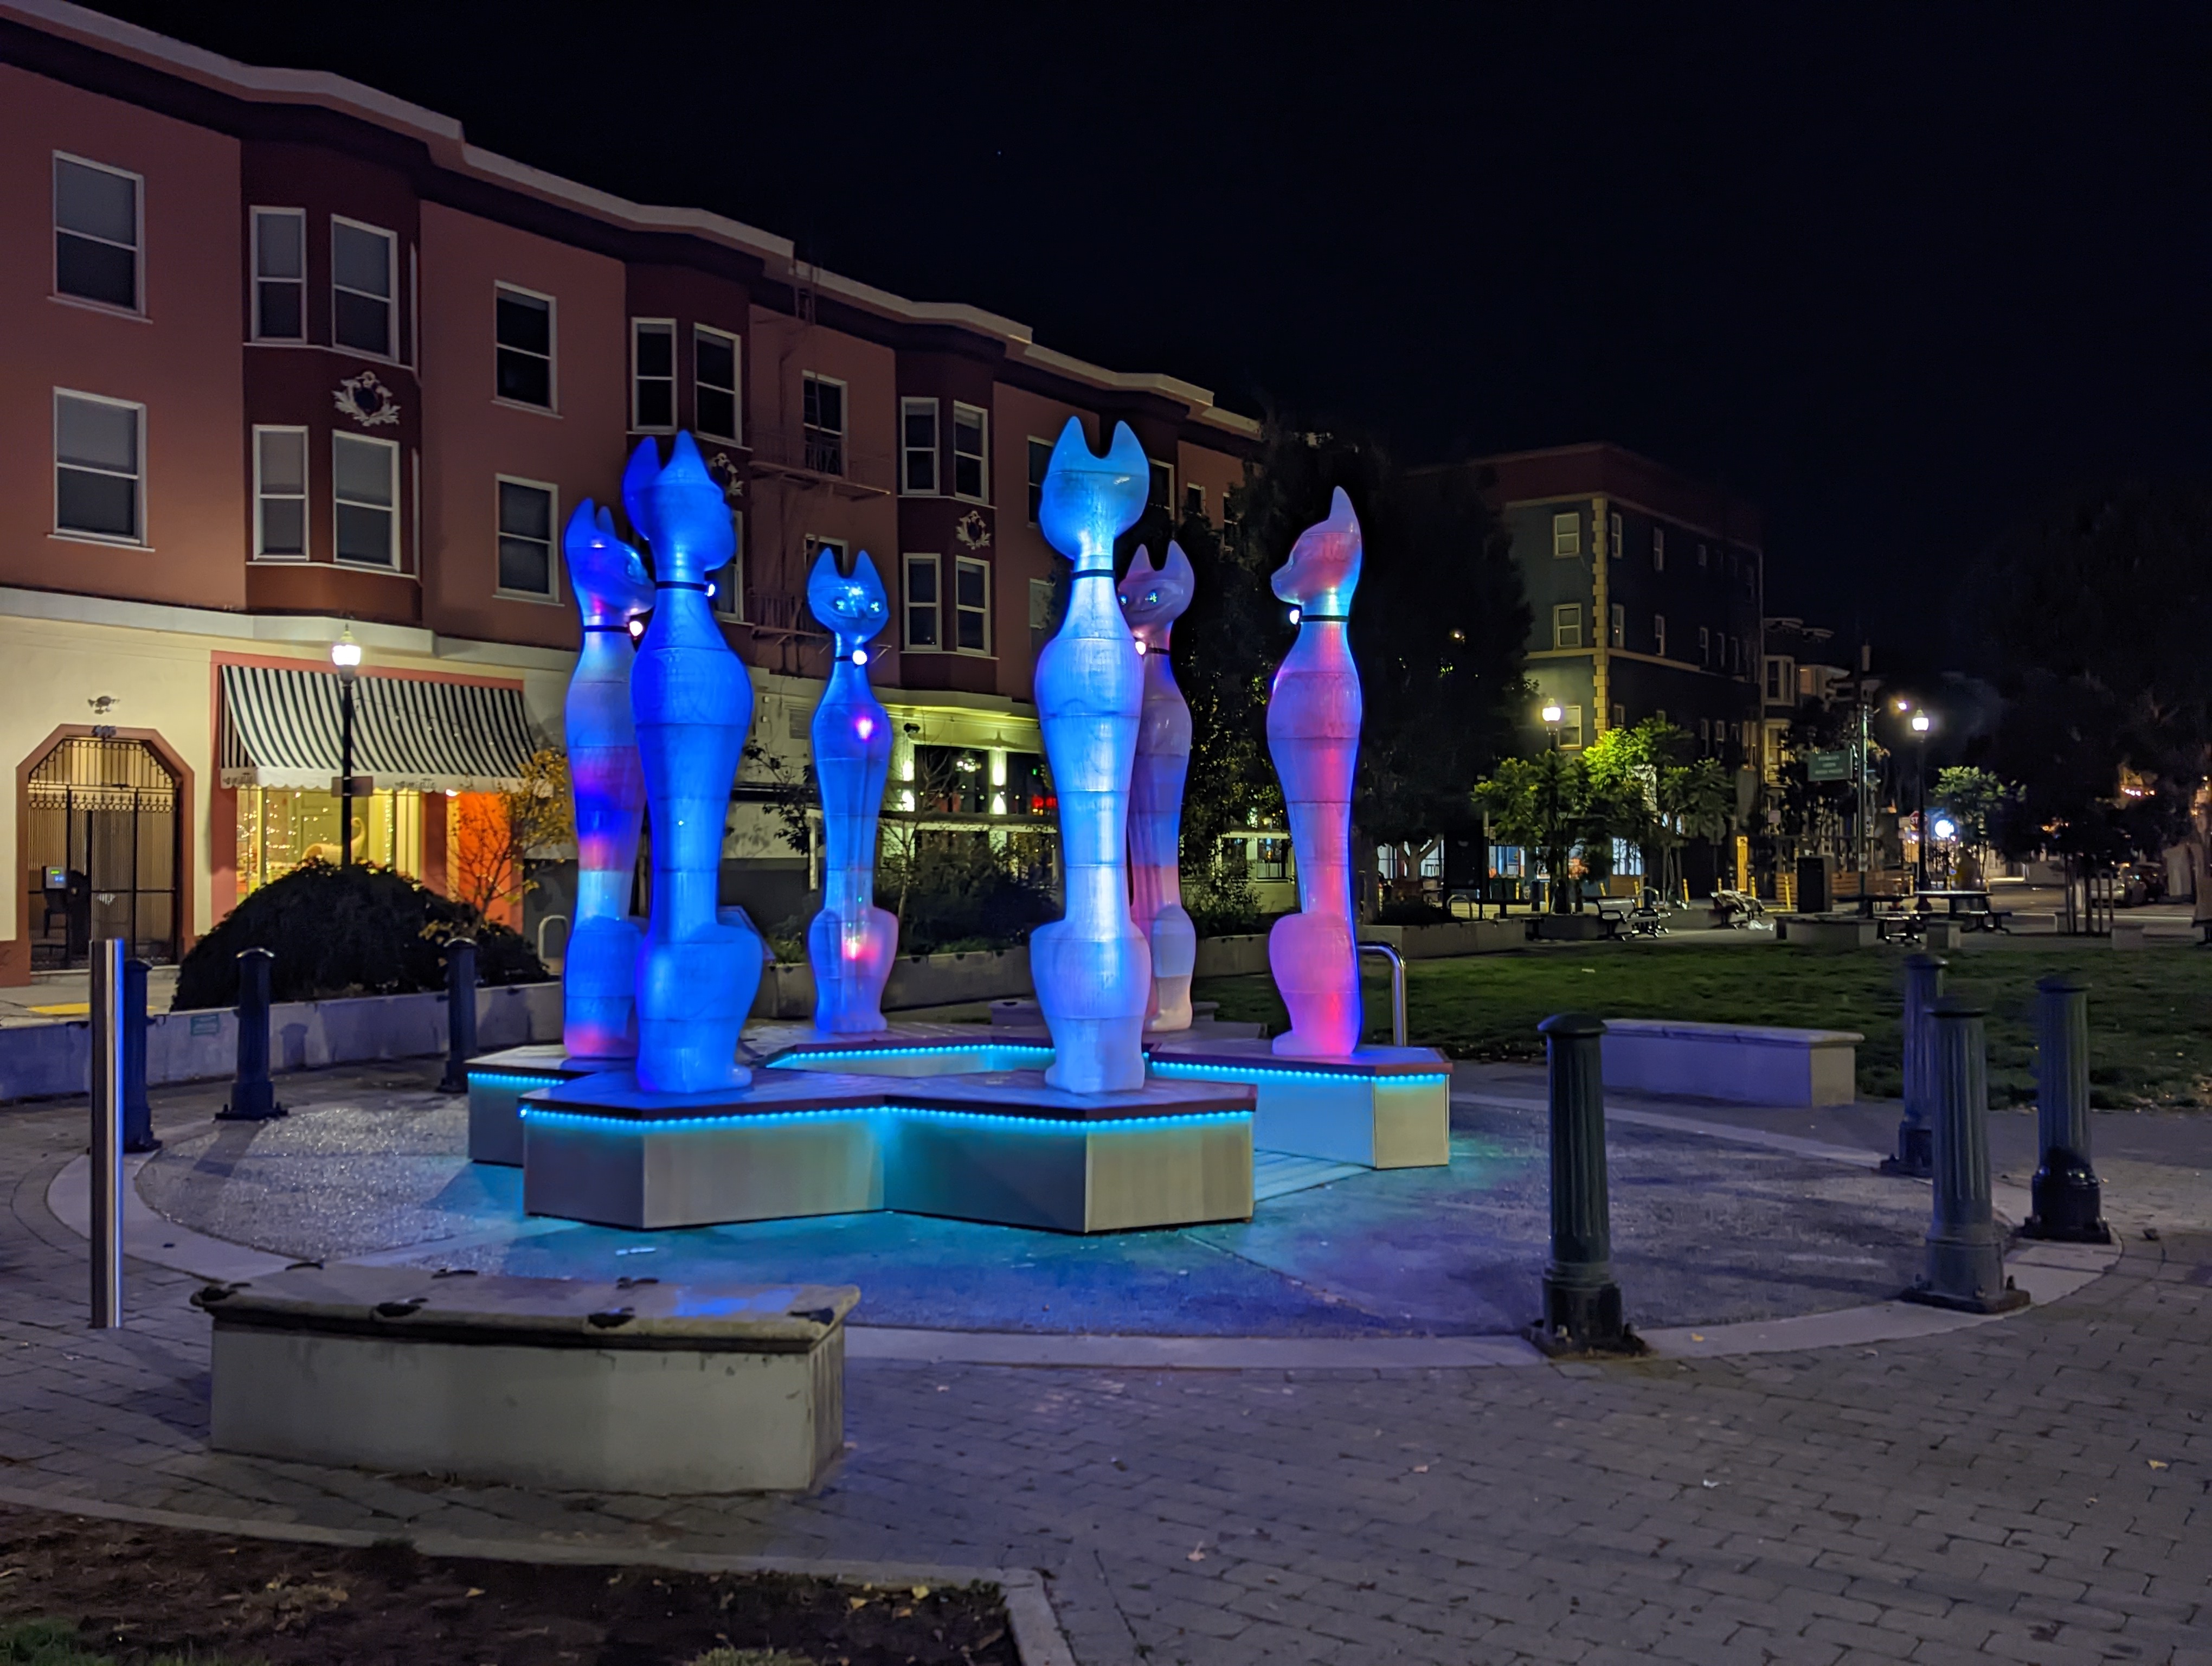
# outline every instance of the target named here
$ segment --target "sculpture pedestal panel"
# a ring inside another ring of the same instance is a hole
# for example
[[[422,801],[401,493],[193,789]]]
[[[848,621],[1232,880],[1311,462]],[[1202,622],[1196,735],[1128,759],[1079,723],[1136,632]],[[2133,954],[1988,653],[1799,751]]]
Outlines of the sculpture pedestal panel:
[[[520,1167],[524,1160],[523,1132],[520,1112],[524,1095],[613,1068],[618,1061],[572,1058],[558,1043],[520,1046],[477,1056],[467,1064],[468,1152],[471,1161]]]
[[[1218,1079],[1250,1083],[1257,1091],[1253,1140],[1259,1150],[1356,1164],[1376,1169],[1446,1165],[1449,1157],[1449,1072],[1444,1055],[1430,1048],[1361,1048],[1343,1059],[1306,1059],[1275,1055],[1265,1040],[1180,1045],[1164,1037],[1152,1047],[1151,1069],[1163,1080]]]

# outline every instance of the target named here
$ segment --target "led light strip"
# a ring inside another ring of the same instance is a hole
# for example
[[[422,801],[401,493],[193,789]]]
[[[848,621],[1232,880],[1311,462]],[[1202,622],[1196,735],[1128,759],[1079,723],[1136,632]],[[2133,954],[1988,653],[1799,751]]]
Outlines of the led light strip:
[[[1085,1122],[894,1105],[880,1105],[780,1112],[757,1112],[676,1119],[646,1120],[550,1109],[525,1104],[520,1114],[526,1121],[609,1130],[657,1131],[776,1122],[863,1119],[878,1116],[912,1116],[965,1123],[1026,1128],[1043,1132],[1082,1133],[1187,1128],[1205,1125],[1249,1123],[1250,1111],[1180,1113],[1155,1117]]]
[[[1237,1064],[1200,1064],[1153,1057],[1149,1060],[1149,1068],[1163,1074],[1206,1077],[1235,1080],[1249,1076],[1272,1077],[1300,1081],[1344,1081],[1376,1085],[1432,1085],[1449,1083],[1449,1073],[1367,1073],[1319,1070],[1301,1070]]]

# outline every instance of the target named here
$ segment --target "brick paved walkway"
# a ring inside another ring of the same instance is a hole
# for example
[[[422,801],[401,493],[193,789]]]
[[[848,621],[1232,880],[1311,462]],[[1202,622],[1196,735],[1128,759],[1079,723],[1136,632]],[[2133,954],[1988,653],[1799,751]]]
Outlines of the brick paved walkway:
[[[1126,1663],[1686,1661],[1705,1663],[2104,1660],[2212,1666],[2212,1234],[2135,1235],[2117,1269],[2071,1298],[2002,1322],[1911,1343],[1731,1360],[1413,1372],[1138,1372],[854,1363],[848,1380],[849,1456],[817,1497],[769,1500],[556,1497],[211,1456],[204,1450],[206,1343],[185,1275],[134,1268],[127,1329],[97,1336],[84,1330],[85,1245],[46,1213],[46,1186],[81,1143],[82,1110],[0,1117],[0,1164],[12,1206],[0,1214],[0,1490],[330,1526],[741,1554],[1040,1566],[1083,1666]]]

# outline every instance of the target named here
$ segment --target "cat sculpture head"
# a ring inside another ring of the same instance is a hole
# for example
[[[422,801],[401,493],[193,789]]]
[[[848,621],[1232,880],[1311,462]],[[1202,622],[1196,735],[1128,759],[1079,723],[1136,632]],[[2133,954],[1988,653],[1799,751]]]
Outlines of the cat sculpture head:
[[[809,576],[806,598],[815,616],[836,637],[837,656],[841,660],[862,654],[866,644],[883,630],[890,617],[884,587],[866,550],[858,551],[850,575],[841,573],[834,550],[823,549]],[[854,662],[866,664],[865,655]]]
[[[1042,486],[1038,520],[1041,530],[1053,547],[1071,559],[1078,574],[1111,571],[1114,540],[1142,515],[1150,495],[1150,463],[1136,437],[1126,423],[1117,423],[1108,452],[1103,458],[1091,453],[1079,420],[1071,416],[1055,445]]]
[[[650,547],[655,576],[659,585],[703,587],[708,576],[727,564],[734,553],[735,538],[732,512],[724,491],[708,472],[690,433],[678,433],[667,464],[660,465],[655,441],[642,439],[625,470],[623,481],[623,504],[635,529]]]
[[[611,508],[586,499],[578,505],[566,526],[562,546],[568,575],[586,626],[597,628],[620,627],[651,609],[653,599],[652,580],[637,550],[616,533]]]
[[[1169,648],[1172,624],[1188,608],[1194,589],[1194,574],[1181,545],[1170,540],[1164,564],[1152,566],[1146,546],[1139,545],[1117,590],[1123,617],[1148,653],[1163,653]]]
[[[1278,598],[1300,608],[1304,617],[1326,621],[1346,618],[1361,570],[1363,546],[1360,527],[1347,496],[1340,487],[1334,490],[1328,518],[1303,531],[1296,541],[1286,562],[1272,575],[1272,587]]]

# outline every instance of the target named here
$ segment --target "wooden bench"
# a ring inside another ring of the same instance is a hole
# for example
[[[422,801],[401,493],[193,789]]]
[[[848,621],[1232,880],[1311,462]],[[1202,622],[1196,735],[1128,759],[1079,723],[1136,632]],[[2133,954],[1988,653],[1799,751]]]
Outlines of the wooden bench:
[[[1856,1032],[1663,1020],[1608,1018],[1602,1046],[1602,1079],[1607,1089],[1655,1095],[1788,1107],[1810,1107],[1854,1103],[1856,1095],[1856,1045],[1864,1037]]]
[[[843,1320],[860,1297],[850,1286],[692,1286],[643,1278],[601,1282],[442,1273],[417,1268],[308,1265],[244,1283],[209,1285],[192,1298],[213,1319],[211,1444],[216,1449],[292,1461],[438,1474],[554,1488],[653,1493],[799,1490],[811,1487],[842,1450]]]

